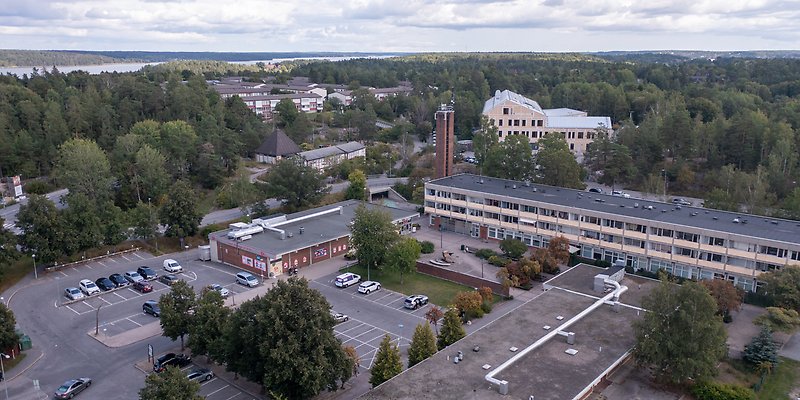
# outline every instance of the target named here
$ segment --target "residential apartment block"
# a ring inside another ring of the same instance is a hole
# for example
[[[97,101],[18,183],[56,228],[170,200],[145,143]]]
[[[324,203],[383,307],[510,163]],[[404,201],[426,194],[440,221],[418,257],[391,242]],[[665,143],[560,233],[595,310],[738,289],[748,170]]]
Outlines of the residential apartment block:
[[[787,265],[800,263],[800,222],[693,207],[683,207],[660,202],[606,195],[575,190],[465,174],[433,180],[425,184],[425,212],[430,215],[430,224],[443,229],[479,238],[499,240],[513,237],[532,247],[546,247],[552,238],[562,236],[568,239],[575,252],[582,257],[609,261],[624,260],[627,266],[652,272],[662,269],[676,276],[694,279],[725,279],[746,290],[753,291],[758,287],[758,276],[765,271],[777,270]]]
[[[284,99],[291,99],[299,111],[308,113],[321,112],[324,106],[324,102],[327,92],[324,88],[270,84],[254,82],[245,82],[227,79],[220,82],[214,81],[210,83],[223,99],[237,96],[254,112],[266,119],[272,119],[272,112],[280,101]],[[285,93],[272,94],[275,89]]]
[[[523,135],[527,137],[534,151],[538,150],[536,143],[548,133],[560,133],[566,140],[570,149],[580,163],[588,145],[593,141],[599,128],[610,134],[612,127],[610,117],[594,116],[588,116],[586,112],[567,108],[544,109],[535,101],[508,90],[501,91],[497,90],[493,98],[486,101],[482,112],[497,129],[499,140],[503,141],[508,135]]]

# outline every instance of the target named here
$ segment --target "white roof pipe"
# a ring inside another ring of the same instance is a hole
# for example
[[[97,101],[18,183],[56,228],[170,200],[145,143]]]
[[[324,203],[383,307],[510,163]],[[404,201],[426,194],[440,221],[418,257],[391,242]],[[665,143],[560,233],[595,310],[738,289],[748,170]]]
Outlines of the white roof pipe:
[[[628,290],[628,286],[621,286],[617,281],[606,279],[603,283],[609,283],[615,286],[615,290],[611,292],[602,298],[596,301],[586,309],[557,328],[553,330],[490,372],[485,375],[485,380],[497,386],[507,385],[508,381],[502,381],[493,377],[533,350],[539,347],[557,335],[561,331],[565,330],[596,309],[612,299],[617,302],[621,294]]]
[[[328,214],[333,213],[337,213],[341,214],[342,208],[343,207],[339,206],[334,208],[310,214],[289,220],[284,221],[276,223],[271,225],[273,227],[281,226],[286,224],[293,223],[314,218]]]

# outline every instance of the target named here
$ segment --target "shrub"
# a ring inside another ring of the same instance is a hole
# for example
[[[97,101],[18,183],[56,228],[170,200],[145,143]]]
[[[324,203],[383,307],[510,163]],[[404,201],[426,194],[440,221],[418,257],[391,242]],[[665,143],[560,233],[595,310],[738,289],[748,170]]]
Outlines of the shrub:
[[[691,390],[692,394],[696,397],[697,400],[753,400],[756,398],[754,392],[747,388],[735,385],[710,382],[695,384]]]
[[[481,304],[481,310],[486,314],[491,313],[493,307],[491,303],[489,302],[485,302]]]
[[[511,260],[505,257],[499,256],[493,256],[488,259],[489,263],[498,267],[506,267],[511,261]]]
[[[493,294],[492,289],[488,287],[484,286],[485,287],[481,287],[477,290],[481,297],[483,302],[489,302],[492,300]]]
[[[476,257],[487,260],[493,256],[497,256],[498,254],[494,251],[490,249],[480,249],[474,252]]]
[[[500,248],[506,256],[512,259],[519,259],[528,249],[527,245],[521,241],[516,239],[503,239],[500,244]]]
[[[200,229],[200,236],[203,238],[207,238],[210,233],[222,230],[228,227],[224,224],[211,224],[206,226],[205,226]]]
[[[434,252],[435,247],[433,243],[429,241],[424,241],[420,243],[421,249],[421,253],[424,254],[430,254]]]

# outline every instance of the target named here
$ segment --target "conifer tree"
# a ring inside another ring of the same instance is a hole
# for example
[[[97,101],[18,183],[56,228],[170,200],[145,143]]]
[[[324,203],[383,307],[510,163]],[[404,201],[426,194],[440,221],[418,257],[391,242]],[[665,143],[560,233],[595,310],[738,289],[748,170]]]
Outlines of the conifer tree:
[[[429,324],[423,324],[418,325],[415,330],[408,352],[408,366],[409,368],[433,355],[437,352],[436,338]]]
[[[390,335],[386,334],[380,345],[375,358],[375,362],[371,370],[370,384],[375,387],[397,375],[402,371],[402,364],[399,350],[397,345],[391,343]]]
[[[459,317],[457,309],[451,307],[445,314],[443,323],[438,338],[437,345],[440,350],[452,344],[466,336],[466,334]]]
[[[756,367],[765,362],[774,366],[778,361],[777,355],[778,347],[777,343],[772,338],[771,332],[768,328],[763,327],[758,335],[752,338],[751,342],[745,346],[743,357],[744,361]]]

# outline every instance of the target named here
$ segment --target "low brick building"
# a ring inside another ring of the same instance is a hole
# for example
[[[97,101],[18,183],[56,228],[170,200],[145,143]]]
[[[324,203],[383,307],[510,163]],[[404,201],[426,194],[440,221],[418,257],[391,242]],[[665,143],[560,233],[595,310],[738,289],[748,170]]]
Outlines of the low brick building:
[[[350,200],[301,212],[255,220],[250,224],[232,224],[230,229],[214,232],[209,235],[212,260],[230,265],[264,276],[284,274],[291,268],[303,268],[328,259],[345,255],[349,249],[350,225],[357,207],[362,204],[371,209],[380,209],[388,212],[401,233],[411,232],[411,219],[419,215],[415,212]]]

